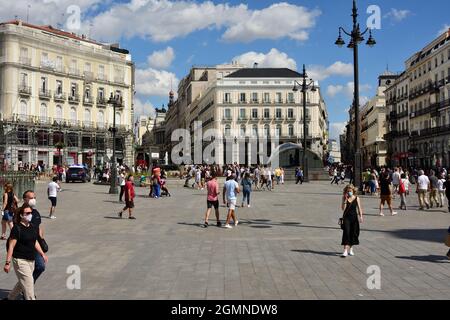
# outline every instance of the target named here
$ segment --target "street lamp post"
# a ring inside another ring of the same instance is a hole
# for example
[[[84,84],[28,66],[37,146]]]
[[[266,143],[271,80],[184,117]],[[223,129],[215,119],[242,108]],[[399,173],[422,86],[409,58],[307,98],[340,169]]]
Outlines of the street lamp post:
[[[303,80],[301,84],[294,79],[294,86],[293,91],[295,92],[299,91],[298,86],[301,87],[303,107],[303,147],[302,162],[304,174],[304,182],[309,182],[309,174],[307,158],[306,153],[307,155],[307,132],[306,127],[307,129],[306,105],[306,94],[309,88],[312,92],[316,91],[315,85],[313,80],[308,78],[306,71],[305,65],[303,65],[303,69],[302,78]],[[310,81],[308,84],[308,80]]]
[[[342,38],[342,32],[349,36],[351,40],[347,47],[353,49],[354,69],[354,97],[355,119],[355,155],[354,164],[355,186],[361,190],[362,188],[362,179],[361,146],[361,125],[359,115],[359,77],[358,54],[358,47],[360,42],[364,41],[363,35],[369,31],[369,38],[366,44],[371,47],[375,45],[377,42],[373,39],[371,30],[367,27],[364,32],[361,32],[359,24],[357,20],[358,14],[358,10],[356,6],[356,0],[353,0],[352,16],[353,22],[353,29],[349,34],[343,27],[339,27],[339,36],[335,43],[337,45],[341,47],[346,44]]]
[[[118,194],[117,181],[116,154],[116,134],[117,130],[116,125],[116,106],[121,103],[120,102],[120,97],[114,97],[112,92],[107,103],[113,105],[113,124],[112,128],[109,128],[109,131],[112,132],[113,142],[113,152],[111,162],[111,178],[110,185],[109,194]]]

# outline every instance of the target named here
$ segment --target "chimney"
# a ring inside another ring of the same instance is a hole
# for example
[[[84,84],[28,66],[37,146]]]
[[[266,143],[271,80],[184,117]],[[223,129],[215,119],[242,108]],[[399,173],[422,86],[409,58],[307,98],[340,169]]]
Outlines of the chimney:
[[[258,64],[256,61],[253,66],[254,69],[258,68]]]

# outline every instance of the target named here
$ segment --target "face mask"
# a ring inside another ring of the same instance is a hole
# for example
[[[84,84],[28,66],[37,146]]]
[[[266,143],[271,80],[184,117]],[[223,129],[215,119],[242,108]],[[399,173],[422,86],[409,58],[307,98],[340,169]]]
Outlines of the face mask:
[[[37,207],[36,206],[36,199],[30,199],[28,202],[29,205],[33,208]]]
[[[348,196],[351,197],[353,196],[353,192],[348,192]]]
[[[27,215],[25,216],[26,217],[22,216],[24,220],[28,221],[26,222],[31,222],[32,218],[32,214]]]

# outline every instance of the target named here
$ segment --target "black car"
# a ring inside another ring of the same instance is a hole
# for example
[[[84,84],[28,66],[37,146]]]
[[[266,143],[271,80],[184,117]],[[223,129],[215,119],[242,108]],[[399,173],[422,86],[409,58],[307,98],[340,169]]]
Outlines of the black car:
[[[71,167],[67,170],[66,175],[66,183],[77,181],[82,181],[84,184],[86,181],[90,182],[91,178],[89,172],[86,168],[82,167]]]

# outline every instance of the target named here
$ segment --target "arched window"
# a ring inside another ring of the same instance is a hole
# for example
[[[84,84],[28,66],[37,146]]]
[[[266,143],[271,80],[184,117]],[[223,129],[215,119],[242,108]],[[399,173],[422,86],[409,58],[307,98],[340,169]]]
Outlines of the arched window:
[[[252,130],[252,135],[253,137],[257,137],[258,135],[258,129],[257,125],[253,125]]]
[[[277,125],[276,127],[275,134],[276,137],[280,137],[281,135],[281,130],[282,132],[281,127],[281,125]]]
[[[72,123],[75,123],[77,120],[77,112],[75,107],[72,107],[70,113],[70,119]]]
[[[246,129],[245,125],[241,125],[240,130],[240,135],[241,137],[245,137],[246,133]]]
[[[115,118],[116,125],[121,125],[121,116],[120,112],[117,112]]]
[[[84,114],[84,121],[90,123],[91,121],[91,111],[89,109],[85,109]]]
[[[41,104],[40,111],[40,117],[44,119],[47,118],[47,105],[45,104]]]
[[[20,120],[26,120],[27,113],[27,102],[25,100],[21,100],[20,104],[20,108],[19,115]]]
[[[230,125],[226,125],[225,127],[225,131],[224,133],[226,137],[229,137],[231,134],[231,127]]]
[[[265,125],[264,128],[264,137],[269,137],[270,135],[270,130],[269,125]]]
[[[60,122],[62,120],[63,116],[62,107],[61,105],[57,105],[56,108],[55,117],[57,122]]]
[[[98,125],[100,128],[104,128],[105,127],[105,123],[103,122],[105,122],[104,113],[103,111],[99,111],[98,116]]]
[[[294,135],[294,129],[293,125],[289,125],[288,128],[288,135],[291,137],[295,136]]]

